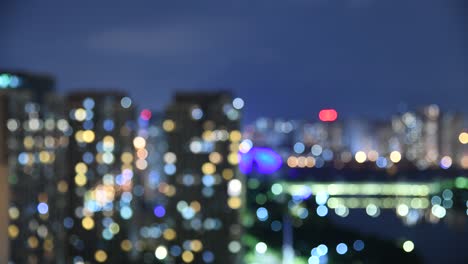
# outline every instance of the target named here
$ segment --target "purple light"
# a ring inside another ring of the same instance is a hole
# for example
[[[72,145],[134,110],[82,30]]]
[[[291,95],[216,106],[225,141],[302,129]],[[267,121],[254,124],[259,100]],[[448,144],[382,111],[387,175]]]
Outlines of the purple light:
[[[239,165],[239,169],[244,173],[250,173],[254,167],[258,173],[265,174],[271,174],[277,171],[282,165],[282,159],[279,154],[271,149],[267,148],[261,148],[253,147],[249,152],[245,153],[240,153],[241,159]]]
[[[154,215],[159,218],[165,217],[164,216],[166,213],[166,211],[164,207],[162,206],[156,206],[154,209]]]

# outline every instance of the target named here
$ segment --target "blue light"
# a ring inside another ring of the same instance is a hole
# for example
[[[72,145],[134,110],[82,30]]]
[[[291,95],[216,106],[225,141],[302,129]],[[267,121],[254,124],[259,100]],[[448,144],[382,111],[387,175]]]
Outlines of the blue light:
[[[317,247],[317,252],[319,256],[322,256],[327,254],[328,252],[328,247],[326,245],[322,244]]]
[[[326,149],[322,152],[322,156],[325,161],[330,161],[332,160],[334,155],[332,151],[328,149]]]
[[[363,241],[361,240],[356,240],[353,245],[353,248],[357,251],[361,251],[363,250],[365,246]]]
[[[320,262],[319,258],[316,256],[311,256],[308,260],[308,264],[319,264]]]
[[[272,222],[271,225],[271,229],[276,232],[280,231],[282,228],[282,223],[279,221],[276,220]]]
[[[102,231],[102,237],[107,240],[111,240],[113,238],[113,234],[112,233],[109,229],[106,229]]]
[[[94,155],[90,152],[85,152],[83,155],[83,161],[87,164],[88,164],[92,163],[94,159]]]
[[[95,105],[95,103],[93,99],[91,98],[86,98],[83,102],[83,106],[87,109],[92,109]]]
[[[282,163],[282,159],[280,155],[272,150],[268,148],[257,148],[255,147],[251,149],[246,153],[241,153],[241,158],[239,168],[243,173],[251,173],[254,167],[258,173],[265,174],[271,174],[277,171],[281,167]]]
[[[387,159],[383,157],[379,157],[376,162],[376,165],[380,168],[385,168],[387,165]]]
[[[37,207],[38,212],[41,214],[47,214],[47,213],[49,209],[47,204],[45,203],[39,203]]]
[[[202,178],[202,182],[206,187],[210,187],[214,185],[215,181],[215,178],[211,175],[204,175]]]
[[[300,154],[304,152],[305,148],[304,144],[300,142],[299,142],[295,143],[295,144],[293,148],[295,153]]]
[[[170,249],[170,253],[171,255],[176,257],[180,255],[182,251],[180,247],[176,245],[172,246]]]
[[[20,82],[19,78],[15,76],[11,76],[10,79],[10,87],[13,88],[17,88],[19,86]]]
[[[176,171],[176,166],[173,164],[166,164],[164,167],[164,172],[169,175],[173,175]]]
[[[63,223],[65,228],[70,229],[73,227],[74,223],[73,219],[71,217],[67,217],[64,219],[64,223]]]
[[[114,121],[109,119],[105,119],[107,120],[104,120],[103,125],[104,130],[108,131],[112,131],[114,128]]]
[[[130,219],[132,217],[133,213],[132,209],[129,207],[125,206],[120,209],[120,214],[123,219]]]
[[[258,208],[256,212],[257,218],[261,221],[266,221],[268,218],[268,210],[266,208],[262,207]]]
[[[166,213],[166,211],[164,207],[162,206],[156,206],[154,209],[154,215],[160,218],[164,217],[164,216]]]
[[[341,243],[337,245],[336,249],[337,253],[341,255],[345,254],[348,250],[348,248],[346,244],[345,243]]]
[[[214,254],[210,251],[205,251],[202,256],[204,261],[207,263],[210,263],[214,261]]]
[[[90,120],[88,120],[83,123],[83,128],[87,130],[92,130],[94,127],[94,123]]]
[[[29,157],[27,153],[23,152],[19,154],[18,159],[19,163],[22,165],[24,165],[28,163],[29,159]]]
[[[326,204],[327,201],[329,196],[327,192],[322,191],[317,193],[315,198],[316,202],[318,205],[322,205]]]
[[[320,215],[318,216],[323,217],[327,215],[328,213],[328,208],[326,206],[322,205],[320,205],[319,207],[318,205],[316,212],[317,210],[317,215]]]

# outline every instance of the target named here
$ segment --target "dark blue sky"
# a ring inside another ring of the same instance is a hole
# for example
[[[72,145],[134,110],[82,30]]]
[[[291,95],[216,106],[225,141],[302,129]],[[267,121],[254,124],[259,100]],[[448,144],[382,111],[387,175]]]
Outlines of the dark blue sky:
[[[141,106],[160,110],[168,103],[174,90],[227,88],[245,99],[247,119],[262,116],[272,116],[314,119],[321,107],[336,107],[343,116],[384,116],[395,112],[403,102],[411,108],[428,103],[439,103],[443,109],[468,111],[468,33],[467,6],[463,0],[310,0],[162,1],[59,1],[21,1],[5,0],[0,7],[0,67],[51,73],[57,77],[59,90],[66,91],[78,88],[116,89],[127,90]]]

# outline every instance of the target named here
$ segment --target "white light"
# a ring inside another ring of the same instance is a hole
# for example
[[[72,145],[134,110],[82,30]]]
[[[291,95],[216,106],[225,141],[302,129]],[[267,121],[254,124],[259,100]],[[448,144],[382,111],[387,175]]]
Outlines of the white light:
[[[414,244],[413,242],[408,240],[409,241],[405,241],[403,244],[403,248],[405,252],[410,252],[414,250]]]
[[[268,249],[267,245],[263,242],[258,242],[260,243],[257,243],[255,248],[257,253],[262,254],[266,253],[267,249]]]
[[[231,196],[238,196],[241,194],[242,188],[242,184],[239,179],[234,179],[230,181],[229,180],[228,187],[228,194]]]
[[[191,114],[192,118],[196,120],[200,120],[203,116],[203,111],[199,108],[194,108],[193,110],[192,108]]]
[[[167,256],[167,252],[168,254],[166,247],[162,246],[160,246],[155,250],[155,254],[156,258],[157,258],[161,260],[166,258]]]
[[[397,211],[398,215],[403,216],[404,216],[408,215],[409,211],[409,210],[408,206],[404,204],[400,204],[397,208]]]
[[[247,139],[245,140],[243,140],[241,144],[239,146],[239,151],[243,153],[246,153],[250,151],[250,150],[253,146],[253,144],[251,140]]]
[[[239,109],[238,110],[243,108],[244,107],[244,103],[243,99],[239,98],[235,98],[233,101],[233,106],[235,109]]]
[[[121,100],[121,106],[124,108],[129,108],[132,104],[132,100],[128,97],[123,97]]]

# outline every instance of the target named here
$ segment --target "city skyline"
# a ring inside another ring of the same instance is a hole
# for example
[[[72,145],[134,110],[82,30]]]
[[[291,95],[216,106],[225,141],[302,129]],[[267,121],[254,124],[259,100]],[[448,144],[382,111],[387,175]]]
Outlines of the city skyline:
[[[0,9],[0,147],[0,264],[327,264],[372,263],[451,264],[468,263],[468,21],[468,0],[300,0],[172,1],[82,0],[78,2],[5,0]]]

